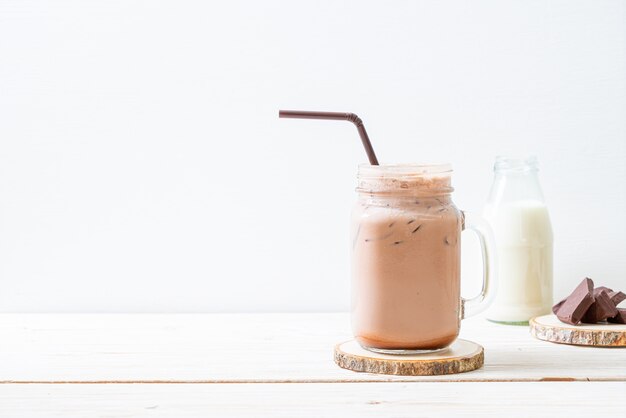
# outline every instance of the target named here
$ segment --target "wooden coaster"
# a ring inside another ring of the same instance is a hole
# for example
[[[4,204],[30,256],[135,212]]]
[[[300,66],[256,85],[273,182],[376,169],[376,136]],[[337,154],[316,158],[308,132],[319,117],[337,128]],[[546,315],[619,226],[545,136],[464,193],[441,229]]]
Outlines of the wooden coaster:
[[[334,359],[336,364],[343,368],[359,372],[363,372],[383,374],[420,376],[431,375],[440,375],[467,372],[481,368],[484,362],[484,351],[482,346],[467,340],[457,339],[451,346],[442,351],[433,353],[414,355],[392,355],[375,353],[363,349],[354,339],[337,345],[334,351]]]
[[[594,346],[605,347],[626,347],[626,325],[622,324],[588,324],[572,325],[561,322],[555,315],[550,314],[533,318],[529,321],[530,327],[530,331],[533,336],[541,340],[564,344]]]

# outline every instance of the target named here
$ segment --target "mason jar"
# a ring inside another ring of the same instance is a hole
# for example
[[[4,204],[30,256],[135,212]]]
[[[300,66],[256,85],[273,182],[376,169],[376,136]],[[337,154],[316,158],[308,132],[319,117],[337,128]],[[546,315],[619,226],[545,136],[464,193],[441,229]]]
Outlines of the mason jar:
[[[479,217],[460,211],[452,201],[451,165],[384,165],[376,166],[363,164],[358,169],[358,197],[352,213],[352,327],[355,338],[362,347],[371,351],[396,354],[428,352],[444,349],[456,340],[459,332],[461,319],[482,311],[490,301],[494,288],[495,265],[492,256],[494,248],[489,226]],[[465,229],[472,229],[478,234],[483,256],[483,285],[480,294],[470,299],[463,299],[460,294],[461,232]]]

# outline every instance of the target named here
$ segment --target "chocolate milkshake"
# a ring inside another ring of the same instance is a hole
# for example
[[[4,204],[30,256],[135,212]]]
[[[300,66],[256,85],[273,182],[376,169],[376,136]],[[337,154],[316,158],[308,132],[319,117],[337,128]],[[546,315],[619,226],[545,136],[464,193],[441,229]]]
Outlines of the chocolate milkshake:
[[[361,119],[355,113],[317,111],[279,110],[279,117],[288,118],[348,121],[355,125],[370,164],[359,165],[359,199],[353,212],[352,291],[352,322],[355,338],[365,349],[392,354],[403,354],[425,352],[442,349],[451,344],[457,337],[461,319],[481,312],[489,305],[494,293],[493,273],[496,269],[492,255],[495,249],[492,232],[487,223],[478,217],[459,211],[451,201],[451,167],[447,165],[380,165]],[[463,228],[475,230],[479,238],[484,266],[482,291],[472,299],[460,298],[460,235]]]
[[[381,167],[361,166],[359,172],[359,198],[353,213],[352,289],[353,293],[352,321],[355,338],[365,348],[381,351],[404,351],[435,350],[444,348],[455,340],[459,332],[461,316],[460,279],[460,237],[462,226],[462,216],[451,200],[450,166],[387,166]]]

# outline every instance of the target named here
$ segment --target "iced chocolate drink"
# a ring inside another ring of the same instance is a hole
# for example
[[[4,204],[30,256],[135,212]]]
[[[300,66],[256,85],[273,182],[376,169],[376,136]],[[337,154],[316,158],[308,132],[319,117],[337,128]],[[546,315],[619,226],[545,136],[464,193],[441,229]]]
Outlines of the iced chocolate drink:
[[[463,216],[451,200],[450,166],[446,165],[438,166],[363,166],[359,168],[358,200],[353,212],[352,237],[352,286],[353,298],[352,321],[355,338],[365,348],[376,351],[391,352],[410,352],[442,349],[451,344],[458,336],[462,314],[462,300],[460,296],[460,237],[463,226]]]

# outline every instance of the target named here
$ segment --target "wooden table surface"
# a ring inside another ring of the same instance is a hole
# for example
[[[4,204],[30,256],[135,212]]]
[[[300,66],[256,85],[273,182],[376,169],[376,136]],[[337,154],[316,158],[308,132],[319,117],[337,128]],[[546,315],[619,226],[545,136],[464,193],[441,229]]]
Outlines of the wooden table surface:
[[[579,347],[542,342],[530,337],[527,327],[495,325],[481,318],[464,320],[461,337],[480,343],[485,349],[485,365],[481,370],[455,375],[420,377],[388,376],[351,372],[337,367],[332,361],[333,345],[350,338],[349,314],[0,314],[0,417],[91,416],[115,417],[202,416],[218,413],[222,416],[363,416],[371,415],[416,416],[448,415],[513,416],[547,415],[566,416],[598,416],[603,413],[619,416],[626,410],[626,349]]]

